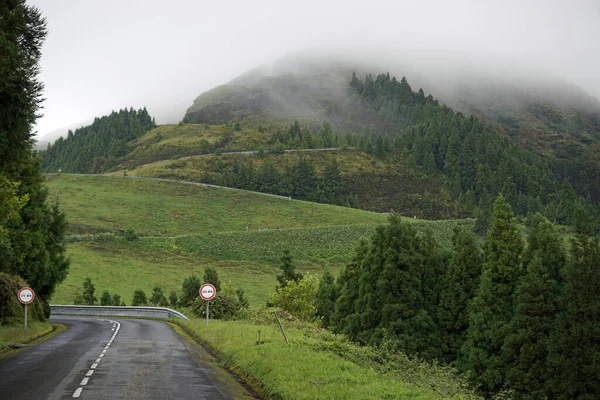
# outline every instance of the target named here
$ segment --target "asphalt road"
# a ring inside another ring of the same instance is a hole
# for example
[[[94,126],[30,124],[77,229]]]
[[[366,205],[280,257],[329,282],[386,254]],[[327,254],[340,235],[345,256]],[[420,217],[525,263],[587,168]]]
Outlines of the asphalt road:
[[[22,399],[32,400],[43,399],[201,399],[249,399],[253,398],[233,377],[219,367],[216,362],[199,347],[185,342],[164,322],[148,320],[124,319],[100,319],[96,317],[55,317],[51,321],[67,325],[69,329],[42,343],[27,349],[0,363],[0,398],[13,400]]]

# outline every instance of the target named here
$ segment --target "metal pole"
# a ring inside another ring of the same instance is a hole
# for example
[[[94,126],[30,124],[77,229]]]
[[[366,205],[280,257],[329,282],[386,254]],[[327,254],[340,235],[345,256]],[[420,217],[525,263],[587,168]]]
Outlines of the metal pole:
[[[209,321],[209,301],[206,301],[206,324],[208,327]]]
[[[28,313],[27,308],[27,304],[25,304],[25,315],[24,324],[24,328],[27,329],[27,315]]]

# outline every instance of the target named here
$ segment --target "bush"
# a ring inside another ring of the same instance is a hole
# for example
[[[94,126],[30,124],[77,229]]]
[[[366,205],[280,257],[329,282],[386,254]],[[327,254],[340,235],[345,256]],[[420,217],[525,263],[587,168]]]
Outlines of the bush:
[[[240,316],[241,312],[248,309],[248,302],[243,293],[243,290],[239,289],[236,290],[224,284],[222,289],[210,303],[209,317],[216,319],[230,320]],[[206,301],[205,301],[198,297],[192,302],[192,312],[197,316],[206,318]]]
[[[128,227],[124,232],[123,235],[126,241],[133,241],[137,239],[137,235],[132,227]]]
[[[133,306],[144,306],[148,305],[147,298],[144,291],[138,288],[134,292],[132,303]]]
[[[154,287],[152,296],[151,296],[150,300],[150,304],[157,307],[168,307],[169,304],[167,299],[163,293],[162,288],[158,287]]]
[[[272,306],[280,308],[301,319],[309,321],[314,319],[317,311],[315,299],[319,288],[319,281],[316,276],[308,275],[297,282],[292,280],[288,281],[285,287],[279,288],[279,290],[272,294],[268,302]]]
[[[182,288],[182,292],[180,302],[180,307],[186,307],[190,306],[195,299],[199,298],[199,291],[201,286],[200,279],[195,276],[191,276],[183,281]]]
[[[0,273],[0,325],[16,325],[23,324],[24,318],[24,306],[17,300],[17,294],[20,289],[29,285],[23,279],[15,275],[9,275],[4,273]],[[45,321],[44,307],[45,306],[40,298],[36,297],[32,304],[28,304],[28,319],[31,321]]]

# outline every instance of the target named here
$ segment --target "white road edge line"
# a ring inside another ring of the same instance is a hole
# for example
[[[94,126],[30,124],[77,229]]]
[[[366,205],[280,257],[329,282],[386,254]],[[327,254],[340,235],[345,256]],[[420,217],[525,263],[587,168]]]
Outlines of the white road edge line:
[[[83,390],[83,388],[79,388],[77,389],[76,389],[72,397],[75,398],[79,398],[81,394],[81,393]]]

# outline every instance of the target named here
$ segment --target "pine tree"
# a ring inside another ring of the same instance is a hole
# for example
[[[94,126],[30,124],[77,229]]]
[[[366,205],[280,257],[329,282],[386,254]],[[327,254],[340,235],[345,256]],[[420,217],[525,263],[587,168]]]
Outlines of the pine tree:
[[[443,279],[444,284],[441,289],[440,302],[438,309],[438,320],[442,330],[442,338],[444,357],[448,362],[455,361],[463,344],[464,344],[469,323],[469,305],[474,296],[479,284],[481,274],[482,256],[481,251],[473,234],[464,230],[455,230],[453,240],[454,253],[450,261]]]
[[[94,295],[95,291],[95,287],[92,282],[90,278],[89,277],[84,280],[83,287],[83,304],[89,305],[93,305],[97,303],[97,299]]]
[[[213,267],[206,267],[203,278],[204,280],[203,284],[204,283],[208,283],[212,284],[215,288],[217,292],[221,291],[221,283],[217,272],[215,268]]]
[[[315,300],[317,315],[322,316],[322,321],[325,326],[329,326],[331,322],[331,317],[334,311],[337,297],[335,281],[329,270],[326,270],[323,275],[319,283],[318,291]]]
[[[565,289],[560,300],[560,310],[555,328],[551,335],[549,362],[552,372],[549,387],[550,398],[563,400],[572,399],[596,399],[600,390],[600,346],[598,340],[600,333],[598,322],[600,318],[600,248],[599,239],[579,234],[572,242],[569,261],[564,270]]]
[[[173,289],[170,293],[169,297],[169,301],[170,307],[174,309],[177,308],[178,304],[178,298],[176,293]]]
[[[360,330],[356,306],[359,294],[359,279],[362,273],[362,265],[366,257],[368,250],[368,244],[365,240],[361,240],[355,249],[355,253],[351,261],[342,270],[336,282],[336,291],[338,295],[335,305],[335,309],[330,319],[332,331],[345,334],[352,337],[356,336]]]
[[[527,269],[520,281],[515,296],[515,313],[510,325],[510,333],[507,337],[503,349],[504,356],[507,365],[506,378],[507,384],[514,390],[517,398],[535,399],[547,396],[547,382],[552,374],[548,364],[549,339],[555,324],[561,287],[561,274],[566,258],[561,239],[549,221],[538,214],[532,217],[527,249],[524,256],[524,263]]]
[[[182,289],[180,301],[180,307],[186,307],[190,306],[193,301],[199,297],[199,292],[201,285],[200,279],[195,276],[191,276],[183,280]]]
[[[484,247],[484,261],[480,285],[470,308],[468,336],[462,349],[463,359],[461,363],[462,368],[468,371],[473,382],[485,393],[492,393],[504,385],[504,375],[505,367],[501,352],[502,346],[508,333],[508,326],[513,316],[514,304],[514,295],[521,273],[521,258],[523,247],[522,236],[519,234],[515,218],[509,205],[501,194],[495,202],[490,229]]]
[[[280,275],[277,275],[277,280],[279,284],[277,287],[277,290],[286,286],[289,281],[293,281],[297,283],[303,278],[302,274],[296,271],[296,268],[293,263],[293,259],[288,249],[285,249],[283,254],[281,258],[281,264],[280,268],[282,272]]]
[[[148,304],[147,298],[145,292],[139,288],[134,291],[134,293],[132,301],[132,306],[147,306]]]
[[[149,301],[150,304],[154,306],[161,307],[166,307],[168,306],[168,302],[163,292],[162,288],[161,288],[157,286],[153,288],[153,293]]]
[[[100,305],[103,306],[108,306],[113,305],[112,300],[112,298],[108,290],[104,290],[100,299]]]

